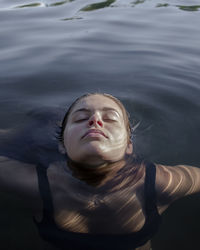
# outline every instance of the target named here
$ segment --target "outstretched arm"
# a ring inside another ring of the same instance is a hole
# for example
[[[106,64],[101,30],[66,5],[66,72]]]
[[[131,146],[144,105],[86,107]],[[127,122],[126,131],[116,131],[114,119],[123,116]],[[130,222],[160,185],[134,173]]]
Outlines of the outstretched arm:
[[[172,202],[182,197],[199,192],[200,192],[200,169],[196,167],[188,166],[184,165],[170,166],[165,166],[160,164],[156,164],[156,186],[157,196],[158,206],[162,207],[167,206]]]
[[[38,184],[35,166],[30,164],[22,163],[16,160],[11,159],[3,156],[0,156],[0,191],[4,191],[13,193],[14,194],[18,194],[24,196],[37,197],[39,193],[38,190]]]

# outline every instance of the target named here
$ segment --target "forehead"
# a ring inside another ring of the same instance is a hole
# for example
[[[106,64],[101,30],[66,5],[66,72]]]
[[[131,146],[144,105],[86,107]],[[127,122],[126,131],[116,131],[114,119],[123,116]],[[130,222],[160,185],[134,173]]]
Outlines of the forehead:
[[[74,107],[72,111],[73,112],[79,109],[86,108],[92,110],[101,110],[106,107],[106,108],[110,108],[114,109],[122,116],[123,116],[122,111],[120,107],[115,101],[108,97],[101,95],[92,95],[87,97],[86,97],[80,100]]]

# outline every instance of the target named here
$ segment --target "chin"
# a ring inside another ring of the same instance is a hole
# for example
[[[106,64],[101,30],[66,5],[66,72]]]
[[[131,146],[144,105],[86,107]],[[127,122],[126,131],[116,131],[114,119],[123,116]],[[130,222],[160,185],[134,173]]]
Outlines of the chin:
[[[80,160],[80,162],[90,165],[98,165],[107,163],[111,163],[116,162],[122,160],[125,156],[125,154],[122,154],[118,152],[108,152],[95,150],[93,151],[87,152]]]
[[[104,153],[105,151],[106,153],[106,146],[102,143],[98,141],[92,141],[86,145],[84,145],[83,152],[84,150],[85,154],[87,154],[90,153],[88,154],[100,155]]]

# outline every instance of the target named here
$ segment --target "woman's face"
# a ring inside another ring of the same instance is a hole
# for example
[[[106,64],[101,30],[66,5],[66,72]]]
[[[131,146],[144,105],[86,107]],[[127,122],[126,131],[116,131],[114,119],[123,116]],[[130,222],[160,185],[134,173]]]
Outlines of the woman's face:
[[[109,161],[110,162],[118,161],[124,157],[125,153],[130,154],[132,153],[132,144],[128,143],[127,132],[122,111],[118,104],[111,99],[102,95],[92,95],[84,98],[79,101],[72,110],[69,116],[64,133],[64,143],[65,149],[68,155],[73,161],[91,165],[99,165]]]

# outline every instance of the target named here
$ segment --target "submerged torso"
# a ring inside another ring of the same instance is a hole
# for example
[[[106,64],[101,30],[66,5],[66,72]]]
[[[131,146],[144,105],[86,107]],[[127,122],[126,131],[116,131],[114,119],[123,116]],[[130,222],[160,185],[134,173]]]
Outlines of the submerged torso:
[[[59,163],[51,165],[47,171],[48,180],[53,203],[53,215],[47,218],[53,217],[53,224],[55,220],[55,226],[50,227],[54,230],[55,227],[63,230],[61,231],[56,230],[58,235],[62,234],[64,238],[65,232],[82,233],[81,238],[84,235],[89,235],[87,239],[92,239],[90,235],[129,235],[129,247],[132,243],[133,235],[137,236],[133,242],[139,241],[140,243],[143,236],[146,238],[156,229],[150,226],[144,226],[148,220],[152,225],[157,224],[157,209],[153,209],[153,214],[151,208],[149,213],[152,213],[152,217],[148,215],[148,218],[155,217],[152,221],[149,218],[147,221],[147,209],[145,206],[144,192],[145,172],[145,166],[143,165],[136,169],[135,167],[124,168],[117,172],[112,178],[102,185],[94,187],[73,177],[66,167]],[[68,235],[66,242],[72,237],[73,239],[74,235]],[[39,228],[49,228],[49,225],[43,225]],[[112,245],[113,240],[107,239]],[[150,249],[148,248],[136,248],[139,249]],[[128,241],[123,238],[124,243]],[[138,230],[141,235],[137,234]]]
[[[115,176],[114,179],[109,181],[101,187],[94,187],[76,179],[67,171],[66,167],[59,164],[54,164],[48,168],[47,173],[53,200],[55,221],[59,227],[75,232],[90,233],[125,233],[136,232],[143,226],[145,219],[143,191],[144,177],[145,174],[144,167],[141,167],[137,176],[138,180],[137,183],[131,182],[131,170],[124,176],[124,180],[117,180],[118,176]],[[128,182],[132,184],[127,186]]]

